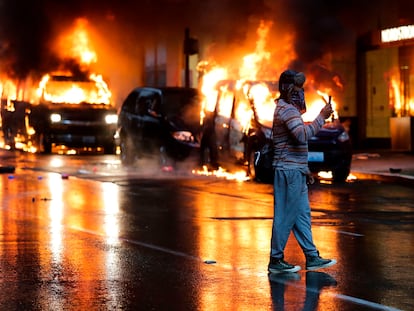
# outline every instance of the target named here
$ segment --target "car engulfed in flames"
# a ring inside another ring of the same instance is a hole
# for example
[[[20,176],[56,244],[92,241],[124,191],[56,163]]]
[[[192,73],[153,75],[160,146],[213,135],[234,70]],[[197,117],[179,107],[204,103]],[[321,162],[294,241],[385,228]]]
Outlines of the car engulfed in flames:
[[[41,80],[37,88],[26,87],[24,91],[28,94],[23,99],[15,99],[12,85],[9,84],[8,88],[3,88],[1,104],[1,111],[2,129],[6,148],[15,149],[20,149],[31,152],[37,152],[50,153],[54,151],[76,149],[80,150],[85,149],[110,153],[115,153],[115,144],[114,135],[116,130],[117,116],[117,111],[111,104],[111,93],[101,76],[84,74],[74,75],[66,72],[62,73],[58,72],[45,75]]]
[[[245,166],[247,176],[258,181],[269,183],[273,182],[273,171],[272,166],[273,154],[272,131],[273,113],[276,104],[274,100],[278,93],[278,81],[248,81],[220,80],[216,86],[216,104],[211,111],[203,112],[203,129],[200,149],[201,163],[214,169],[235,164]],[[312,172],[330,171],[333,180],[342,182],[346,180],[350,172],[352,150],[349,135],[334,113],[332,117],[317,134],[308,140],[309,148],[309,167]],[[310,105],[310,109],[304,119],[305,123],[310,121],[320,110],[320,103]],[[321,93],[319,100],[323,106],[325,101],[332,100]]]
[[[85,151],[95,151],[109,153],[115,152],[115,135],[117,120],[117,111],[112,102],[112,93],[101,75],[96,73],[92,66],[97,64],[97,54],[94,50],[88,34],[88,24],[86,19],[77,19],[73,28],[69,28],[57,37],[54,48],[56,60],[46,68],[31,69],[17,77],[13,72],[2,72],[0,76],[1,111],[1,127],[4,139],[4,147],[8,149],[20,149],[24,151],[50,153],[56,151],[60,153],[77,153]]]
[[[203,98],[200,119],[202,130],[200,148],[200,159],[203,169],[201,173],[208,171],[237,170],[237,166],[243,168],[246,178],[266,182],[272,182],[273,178],[272,158],[273,160],[272,127],[274,110],[279,94],[278,81],[274,80],[278,72],[282,72],[296,61],[296,53],[281,53],[282,50],[266,51],[266,43],[272,23],[262,21],[256,31],[257,35],[256,47],[253,53],[243,54],[239,59],[232,54],[226,61],[215,62],[213,57],[198,64],[200,75],[200,88]],[[308,140],[309,148],[309,169],[321,177],[341,181],[346,180],[349,174],[352,155],[350,138],[338,115],[338,98],[344,86],[338,74],[329,70],[329,67],[318,64],[308,64],[303,70],[306,75],[305,92],[307,111],[302,116],[305,123],[313,121],[327,101],[331,101],[334,113],[318,134]],[[291,36],[282,37],[278,36],[279,44],[287,48],[282,51],[293,51],[293,40]]]

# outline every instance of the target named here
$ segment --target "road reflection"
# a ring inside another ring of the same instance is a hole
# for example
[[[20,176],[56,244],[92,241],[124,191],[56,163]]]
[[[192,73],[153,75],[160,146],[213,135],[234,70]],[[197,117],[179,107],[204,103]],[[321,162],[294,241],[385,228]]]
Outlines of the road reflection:
[[[35,186],[33,180],[15,180],[6,185],[12,192],[30,195],[32,190],[40,189],[40,194],[34,194],[36,209],[31,209],[27,203],[16,210],[30,218],[48,219],[48,232],[40,231],[37,241],[48,241],[49,247],[44,248],[40,242],[38,248],[23,252],[23,257],[40,258],[40,262],[34,261],[30,264],[38,266],[39,275],[35,278],[51,282],[46,297],[41,292],[34,294],[37,300],[47,308],[46,302],[55,309],[65,309],[69,300],[84,309],[92,308],[96,297],[104,297],[109,309],[126,303],[122,299],[125,289],[120,281],[129,275],[136,273],[133,266],[126,265],[117,248],[125,241],[135,241],[172,254],[177,251],[189,258],[198,258],[215,262],[210,268],[203,266],[194,275],[205,275],[204,284],[187,284],[198,301],[198,309],[204,310],[225,304],[231,308],[251,308],[251,300],[244,301],[239,298],[244,295],[254,296],[265,304],[270,304],[266,272],[269,253],[272,214],[271,193],[257,194],[269,198],[251,201],[237,195],[246,190],[246,185],[237,183],[225,184],[219,190],[188,192],[185,186],[151,183],[139,188],[139,200],[121,198],[120,187],[112,183],[95,183],[85,180],[66,180],[59,174],[49,174],[46,183],[40,179]],[[337,254],[336,233],[329,234],[329,239],[323,230],[316,229],[314,238],[324,251]],[[125,223],[119,223],[124,216],[136,222],[130,230],[137,230],[141,227],[151,227],[140,235],[121,237],[119,231],[126,230]],[[219,269],[227,277],[216,280],[204,269]],[[132,288],[143,290],[144,282],[147,286],[153,283],[149,274]],[[288,254],[295,262],[304,260],[294,245],[292,251]],[[16,221],[7,223],[7,231],[12,232],[17,230]],[[177,296],[186,295],[187,290],[172,290]],[[310,301],[312,293],[304,293],[303,301]],[[102,238],[104,248],[95,243],[96,238]],[[286,291],[285,296],[298,296],[297,290],[290,293]],[[328,194],[320,200],[331,200]],[[272,293],[272,299],[276,293],[280,299],[281,292]],[[303,290],[305,281],[300,281]],[[38,188],[44,183],[46,188]],[[187,298],[180,296],[178,300]]]
[[[105,252],[93,250],[88,239],[73,238],[73,230],[103,237],[106,245],[113,247],[119,245],[119,208],[118,187],[111,183],[99,183],[98,189],[84,188],[86,182],[82,181],[82,186],[72,189],[64,186],[68,181],[58,174],[49,175],[48,184],[50,197],[49,201],[49,226],[50,230],[47,236],[50,240],[50,249],[51,255],[50,262],[43,250],[38,250],[44,260],[40,267],[46,270],[49,266],[54,291],[50,292],[45,308],[53,307],[56,311],[67,308],[63,294],[72,303],[77,302],[82,309],[94,307],[94,302],[98,297],[103,295],[109,309],[119,306],[118,298],[122,292],[118,282],[113,280],[120,280],[121,274],[119,270],[121,258],[114,248],[110,248]],[[63,295],[56,295],[57,290]],[[101,221],[99,215],[103,216]]]
[[[269,274],[269,280],[273,305],[273,310],[280,310],[280,311],[293,309],[292,306],[295,306],[294,310],[302,310],[307,311],[318,310],[321,291],[325,288],[337,286],[336,280],[329,274],[322,272],[316,272],[308,271],[305,275],[305,291],[299,281],[301,280],[301,275],[297,273],[291,273]],[[330,300],[325,299],[323,305],[323,310],[335,310],[337,307],[332,299]]]
[[[103,201],[104,215],[104,223],[103,225],[105,233],[106,239],[106,243],[110,245],[114,246],[119,244],[119,234],[120,230],[119,219],[119,189],[117,185],[110,183],[104,182],[106,183],[101,183]]]
[[[125,181],[119,184],[73,178],[65,179],[60,173],[41,176],[35,174],[0,175],[0,244],[0,308],[10,302],[12,307],[36,305],[37,310],[92,309],[126,309],[144,301],[149,309],[155,305],[165,306],[171,301],[184,302],[198,310],[226,309],[249,310],[290,309],[301,310],[336,310],[348,297],[337,292],[354,293],[354,287],[358,285],[366,300],[381,301],[382,297],[405,297],[397,282],[411,283],[410,273],[393,274],[398,265],[410,266],[411,231],[388,230],[393,222],[401,228],[406,225],[400,221],[399,214],[384,213],[378,209],[361,215],[357,210],[350,211],[345,197],[353,198],[365,195],[368,189],[353,189],[351,196],[342,188],[325,185],[315,189],[311,194],[312,217],[314,240],[323,257],[338,258],[338,264],[331,270],[333,274],[301,271],[294,278],[281,275],[267,277],[267,272],[273,211],[271,188],[251,183],[217,182],[195,180],[149,180]],[[304,266],[305,260],[301,249],[291,235],[285,256],[288,261]],[[385,282],[393,286],[374,291],[366,290],[371,284]],[[383,194],[380,203],[393,204],[394,199]],[[386,249],[390,256],[383,257]]]
[[[62,180],[58,174],[54,174],[49,177],[48,182],[51,196],[52,195],[49,206],[50,232],[50,247],[52,254],[52,261],[56,263],[61,263],[62,248],[63,248],[62,234],[63,227],[62,221],[64,212],[63,195],[63,185]]]
[[[222,267],[228,270],[228,279],[233,281],[216,283],[214,294],[207,291],[200,291],[200,305],[207,310],[209,306],[220,305],[224,298],[227,305],[235,308],[252,307],[247,305],[243,306],[243,301],[236,298],[241,296],[245,290],[245,285],[238,283],[234,280],[240,280],[240,275],[249,270],[249,274],[257,276],[267,274],[267,266],[270,249],[270,240],[273,211],[272,193],[254,193],[254,185],[252,196],[253,201],[242,199],[245,194],[248,198],[246,189],[251,186],[231,183],[215,191],[201,192],[194,198],[197,212],[196,217],[198,231],[197,236],[199,257],[213,259]],[[279,311],[284,309],[277,307],[284,293],[281,289],[280,282],[284,287],[287,281],[294,281],[298,283],[291,293],[286,293],[293,301],[297,300],[302,288],[304,307],[310,307],[317,304],[319,290],[327,284],[321,281],[331,279],[332,284],[337,282],[327,274],[306,273],[306,280],[300,280],[302,273],[293,275],[294,280],[288,280],[289,275],[277,276],[285,279],[271,287],[273,302]],[[313,229],[315,242],[322,255],[331,258],[336,258],[342,254],[338,244],[339,232],[325,230],[326,227],[332,227],[332,221],[320,205],[316,214],[317,222]],[[285,256],[291,261],[304,267],[304,255],[291,234]],[[267,295],[264,290],[266,286],[259,277],[255,284],[250,277],[249,292],[266,299]],[[333,195],[329,190],[318,194],[319,202],[329,202],[329,209],[334,211],[337,207]],[[324,298],[324,305],[335,305],[332,295]],[[261,196],[262,201],[255,201],[256,196]]]

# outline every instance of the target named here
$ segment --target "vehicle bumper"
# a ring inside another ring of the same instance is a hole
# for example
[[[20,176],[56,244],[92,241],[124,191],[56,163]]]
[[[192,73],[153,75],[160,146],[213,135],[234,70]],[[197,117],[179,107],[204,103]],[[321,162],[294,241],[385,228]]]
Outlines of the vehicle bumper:
[[[48,141],[52,144],[59,145],[64,145],[70,147],[97,147],[104,146],[115,145],[115,129],[104,127],[106,128],[75,128],[69,129],[51,128],[47,136]]]
[[[350,151],[338,150],[329,150],[327,151],[309,151],[309,160],[308,164],[311,171],[315,172],[320,171],[332,171],[341,168],[346,167],[350,167],[352,158],[352,154]]]

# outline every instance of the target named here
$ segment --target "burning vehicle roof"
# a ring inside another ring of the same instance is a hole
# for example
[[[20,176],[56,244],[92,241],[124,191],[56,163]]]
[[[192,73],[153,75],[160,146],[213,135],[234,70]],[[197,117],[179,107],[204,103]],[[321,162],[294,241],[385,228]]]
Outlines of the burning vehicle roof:
[[[88,76],[86,75],[50,74],[52,75],[47,74],[41,80],[37,94],[41,99],[49,102],[58,103],[77,104],[81,103],[98,104],[111,104],[111,94],[106,83],[104,81],[100,75],[92,74]]]

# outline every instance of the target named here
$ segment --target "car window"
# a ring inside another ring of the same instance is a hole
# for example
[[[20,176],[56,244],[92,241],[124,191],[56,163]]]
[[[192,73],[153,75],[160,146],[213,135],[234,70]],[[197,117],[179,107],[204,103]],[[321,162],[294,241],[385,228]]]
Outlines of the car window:
[[[153,117],[157,117],[161,116],[161,99],[160,95],[156,92],[148,90],[145,90],[145,92],[141,92],[139,97],[136,102],[136,107],[135,109],[137,114],[142,115],[146,114]]]
[[[276,107],[274,99],[276,95],[277,90],[276,89],[277,84],[270,82],[263,82],[259,83],[256,83],[252,85],[249,91],[250,100],[252,101],[255,114],[259,123],[267,127],[271,127],[273,122],[273,116],[275,107]]]
[[[136,115],[143,116],[147,111],[147,102],[145,98],[143,97],[139,97],[135,99],[134,112]]]
[[[233,114],[234,115],[234,119],[238,121],[240,128],[241,126],[242,131],[246,131],[250,126],[251,124],[251,120],[253,116],[253,111],[252,109],[249,101],[245,94],[241,92],[239,92],[237,100],[235,102]]]
[[[134,113],[136,101],[138,96],[138,94],[137,92],[134,92],[130,93],[124,102],[124,104],[122,108],[123,111],[131,113]]]
[[[164,91],[163,94],[162,111],[164,115],[168,117],[183,113],[183,111],[190,107],[198,105],[199,98],[197,92],[189,89],[181,89],[177,90],[172,90]]]
[[[217,113],[218,115],[230,118],[232,112],[234,100],[234,94],[232,91],[223,88],[219,93],[218,101],[217,106]]]

